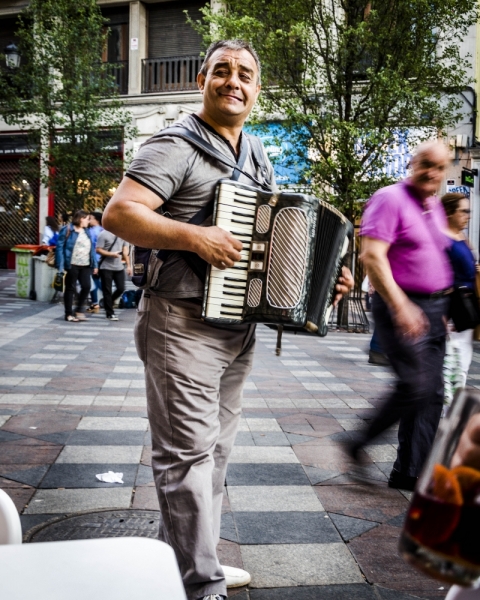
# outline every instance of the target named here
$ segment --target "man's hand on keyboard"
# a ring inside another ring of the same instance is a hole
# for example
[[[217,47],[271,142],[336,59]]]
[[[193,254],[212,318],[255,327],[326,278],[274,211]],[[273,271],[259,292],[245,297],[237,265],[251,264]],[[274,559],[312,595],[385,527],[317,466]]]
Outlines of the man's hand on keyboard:
[[[200,228],[196,253],[202,258],[212,265],[222,270],[233,266],[235,262],[239,261],[241,258],[242,243],[238,240],[234,238],[232,234],[216,226]]]

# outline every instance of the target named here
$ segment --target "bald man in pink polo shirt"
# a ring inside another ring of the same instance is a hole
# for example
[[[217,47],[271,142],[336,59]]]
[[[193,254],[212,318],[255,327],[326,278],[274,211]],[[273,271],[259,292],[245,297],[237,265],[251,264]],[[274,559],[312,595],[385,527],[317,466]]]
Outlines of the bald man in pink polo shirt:
[[[446,217],[441,203],[436,196],[449,162],[448,150],[440,142],[428,142],[419,146],[411,164],[412,174],[409,179],[381,189],[372,196],[366,207],[361,224],[362,256],[370,280],[376,291],[372,304],[373,316],[381,345],[398,377],[396,387],[360,439],[349,447],[352,457],[359,460],[359,450],[397,421],[399,425],[397,458],[388,482],[390,487],[409,490],[413,489],[435,437],[443,406],[443,384],[442,371],[445,348],[445,321],[453,279],[453,275],[446,249],[451,242],[443,232],[446,228]]]

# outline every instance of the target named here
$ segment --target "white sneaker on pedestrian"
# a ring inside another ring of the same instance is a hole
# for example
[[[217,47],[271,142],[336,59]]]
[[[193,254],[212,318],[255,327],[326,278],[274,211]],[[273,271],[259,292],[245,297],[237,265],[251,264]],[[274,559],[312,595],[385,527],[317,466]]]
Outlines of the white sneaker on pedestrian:
[[[113,315],[106,316],[108,317],[106,318],[112,321],[117,321],[119,320],[117,316],[113,314]]]
[[[250,583],[251,579],[250,574],[246,571],[242,569],[222,565],[222,567],[226,581],[227,588],[231,588],[240,587],[244,586]]]
[[[204,596],[202,600],[226,600],[226,597],[222,595],[218,595],[212,594],[213,595]]]

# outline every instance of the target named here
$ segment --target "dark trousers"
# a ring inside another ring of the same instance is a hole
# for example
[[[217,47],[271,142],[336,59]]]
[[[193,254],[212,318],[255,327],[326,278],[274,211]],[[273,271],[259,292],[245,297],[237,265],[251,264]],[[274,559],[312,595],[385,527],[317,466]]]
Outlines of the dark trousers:
[[[101,279],[104,303],[104,307],[106,312],[107,317],[114,315],[113,305],[116,299],[122,295],[125,289],[125,270],[116,270],[100,269],[99,271]],[[114,280],[116,289],[112,295],[112,283]]]
[[[408,342],[395,330],[387,306],[378,294],[374,294],[372,307],[375,323],[375,328],[382,350],[387,356],[398,378],[395,390],[387,399],[367,429],[362,443],[368,443],[392,425],[399,421],[397,458],[394,465],[395,469],[402,474],[415,477],[419,475],[433,443],[441,415],[444,397],[443,368],[445,349],[445,327],[444,320],[448,307],[448,298],[428,299],[409,298],[424,311],[430,322],[430,330],[424,338],[414,343]]]
[[[91,270],[90,266],[85,266],[71,265],[71,268],[66,271],[65,288],[64,298],[65,312],[65,316],[73,316],[73,300],[76,289],[76,283],[79,282],[81,287],[80,293],[78,294],[76,312],[81,312],[90,290],[91,284]]]

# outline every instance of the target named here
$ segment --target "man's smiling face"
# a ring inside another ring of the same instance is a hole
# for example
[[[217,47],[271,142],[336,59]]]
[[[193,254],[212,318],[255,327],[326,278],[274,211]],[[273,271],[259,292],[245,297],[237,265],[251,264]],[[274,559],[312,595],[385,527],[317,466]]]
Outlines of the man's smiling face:
[[[246,50],[232,50],[225,48],[220,48],[212,54],[209,61],[207,75],[199,74],[197,79],[199,87],[203,95],[203,101],[205,112],[216,121],[239,122],[243,123],[253,107],[260,91],[260,86],[258,82],[259,72],[253,56]]]

